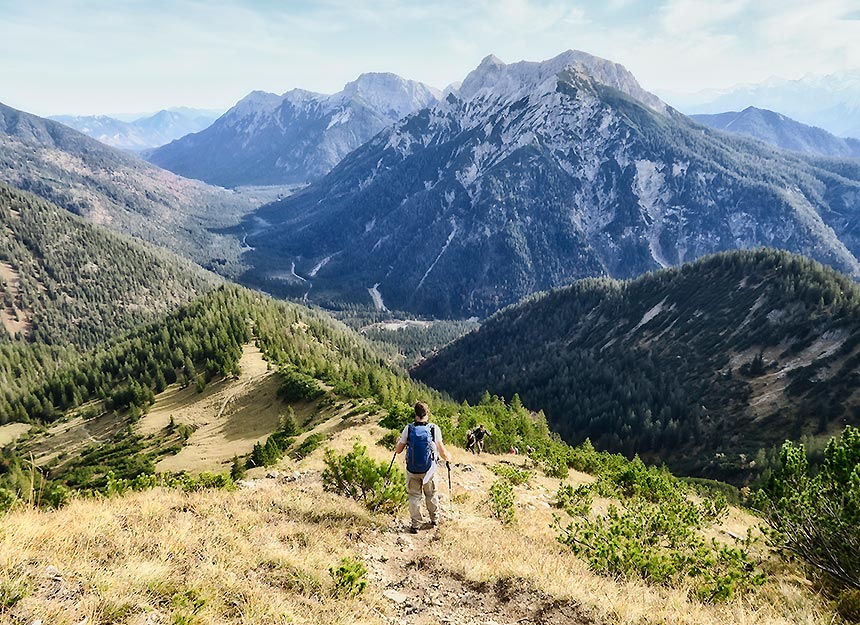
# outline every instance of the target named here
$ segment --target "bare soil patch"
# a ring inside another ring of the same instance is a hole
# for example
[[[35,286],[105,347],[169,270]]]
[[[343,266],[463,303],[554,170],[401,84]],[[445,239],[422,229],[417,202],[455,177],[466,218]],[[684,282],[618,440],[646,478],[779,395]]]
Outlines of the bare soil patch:
[[[0,322],[10,335],[14,336],[18,334],[25,336],[28,334],[31,328],[31,321],[28,311],[20,310],[14,305],[8,305],[4,303],[0,308]],[[5,288],[0,286],[0,290],[5,290],[12,300],[16,300],[20,292],[20,274],[8,263],[4,262],[0,262],[0,277],[5,284]]]

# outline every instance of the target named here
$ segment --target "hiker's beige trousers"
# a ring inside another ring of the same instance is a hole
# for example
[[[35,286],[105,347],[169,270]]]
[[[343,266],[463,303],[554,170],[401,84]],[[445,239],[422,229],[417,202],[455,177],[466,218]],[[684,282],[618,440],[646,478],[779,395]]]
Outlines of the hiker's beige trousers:
[[[435,475],[425,483],[422,483],[425,473],[420,473],[414,474],[406,471],[406,483],[408,498],[408,505],[411,518],[412,527],[419,527],[423,521],[423,515],[421,509],[421,500],[423,495],[430,518],[434,522],[438,520],[439,506],[439,499],[436,490]]]

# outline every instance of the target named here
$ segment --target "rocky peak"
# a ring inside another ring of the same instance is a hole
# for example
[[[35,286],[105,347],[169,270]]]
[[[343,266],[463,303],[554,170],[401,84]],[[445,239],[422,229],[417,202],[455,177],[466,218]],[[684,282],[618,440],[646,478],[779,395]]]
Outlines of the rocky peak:
[[[355,99],[360,99],[374,109],[383,112],[394,120],[399,119],[417,110],[431,105],[438,100],[441,94],[438,90],[416,81],[404,79],[392,73],[379,73],[374,72],[361,74],[357,79],[346,84],[343,90],[336,99],[340,101],[349,101]]]
[[[551,59],[540,62],[522,61],[508,65],[493,55],[487,56],[476,69],[468,75],[456,93],[463,99],[470,100],[486,96],[504,97],[512,99],[531,93],[542,85],[554,80],[563,70],[572,68],[583,72],[597,82],[616,89],[644,103],[658,112],[665,112],[667,107],[660,99],[642,88],[631,73],[621,65],[577,50],[568,50]]]

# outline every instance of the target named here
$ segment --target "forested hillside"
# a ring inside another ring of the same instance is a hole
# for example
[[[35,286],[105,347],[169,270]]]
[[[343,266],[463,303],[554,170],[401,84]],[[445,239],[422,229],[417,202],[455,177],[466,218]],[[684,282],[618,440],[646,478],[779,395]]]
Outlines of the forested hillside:
[[[465,432],[482,420],[495,430],[492,448],[506,450],[511,445],[532,445],[551,466],[568,466],[567,448],[550,439],[544,416],[527,411],[520,403],[510,407],[491,401],[474,410],[452,403],[433,390],[411,380],[404,369],[390,365],[374,344],[326,314],[295,304],[280,302],[241,287],[223,286],[154,322],[111,340],[81,358],[19,389],[6,389],[0,397],[0,422],[19,421],[33,423],[38,431],[64,418],[60,426],[79,428],[89,444],[72,450],[59,448],[38,460],[56,486],[89,489],[105,489],[109,474],[120,480],[152,475],[157,459],[180,452],[190,433],[183,410],[176,406],[168,426],[149,436],[137,431],[136,425],[170,384],[203,392],[210,382],[219,383],[239,375],[241,356],[253,342],[258,347],[272,375],[278,375],[279,385],[276,413],[289,416],[292,403],[308,402],[312,415],[326,414],[328,407],[337,405],[345,416],[388,413],[385,427],[399,429],[410,419],[412,404],[419,399],[432,402],[434,418],[456,442],[465,440]],[[50,429],[3,451],[0,461],[0,489],[23,492],[32,491],[20,460],[58,432]],[[287,418],[283,430],[271,431],[265,445],[249,456],[254,467],[277,459],[293,439],[296,423]],[[323,441],[319,436],[305,442],[305,454]],[[451,419],[454,413],[461,413],[456,425]],[[240,421],[230,427],[244,427]]]
[[[175,255],[102,229],[44,200],[0,183],[0,381],[6,393],[38,377],[59,360],[73,358],[77,350],[90,348],[178,306],[215,287],[221,281],[218,277]]]
[[[511,306],[415,369],[415,377],[462,399],[476,400],[486,390],[509,398],[518,392],[525,404],[545,411],[552,428],[573,444],[590,437],[598,447],[661,461],[680,472],[716,477],[742,483],[767,464],[769,451],[786,439],[824,439],[848,424],[860,423],[860,390],[857,368],[860,363],[860,288],[846,277],[805,258],[774,250],[729,252],[625,282],[590,278]]]
[[[294,304],[282,303],[240,287],[221,287],[217,291],[171,313],[161,320],[114,339],[73,365],[61,368],[43,382],[17,394],[7,395],[5,404],[0,404],[0,415],[11,415],[11,420],[52,421],[66,411],[92,399],[107,400],[106,409],[124,410],[133,406],[144,411],[153,393],[182,377],[195,382],[199,375],[203,383],[217,375],[228,375],[235,372],[243,344],[255,339],[272,362],[300,369],[306,375],[384,398],[392,394],[410,401],[417,397],[418,389],[405,374],[388,367],[365,340],[327,315]]]
[[[114,230],[160,245],[226,273],[238,259],[241,249],[238,239],[213,233],[209,228],[234,224],[243,213],[258,204],[252,194],[240,194],[182,178],[114,148],[105,145],[60,123],[29,114],[0,104],[0,181],[42,197],[67,210]]]

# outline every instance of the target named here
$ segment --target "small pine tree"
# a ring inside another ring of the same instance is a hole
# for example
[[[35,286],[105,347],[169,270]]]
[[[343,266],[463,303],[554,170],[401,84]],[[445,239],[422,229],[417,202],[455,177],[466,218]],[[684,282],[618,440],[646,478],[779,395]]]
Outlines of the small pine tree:
[[[246,472],[246,467],[245,463],[240,462],[238,455],[234,455],[230,472],[231,478],[234,482],[244,479]]]
[[[266,459],[264,447],[261,443],[258,442],[254,444],[250,458],[248,464],[249,467],[260,467],[265,466],[266,462],[265,461]]]
[[[281,451],[277,443],[273,437],[269,437],[266,442],[263,448],[264,454],[264,465],[267,466],[277,463],[281,456]]]

